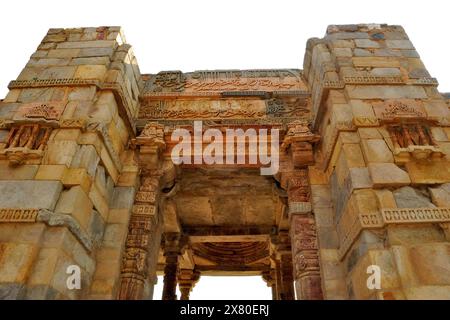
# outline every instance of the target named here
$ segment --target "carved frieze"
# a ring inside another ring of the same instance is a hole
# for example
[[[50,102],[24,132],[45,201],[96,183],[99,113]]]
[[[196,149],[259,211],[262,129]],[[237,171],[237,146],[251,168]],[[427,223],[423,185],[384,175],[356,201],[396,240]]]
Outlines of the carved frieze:
[[[58,120],[64,110],[64,104],[58,101],[56,102],[35,102],[23,105],[20,107],[19,112],[20,115],[26,118],[33,119]]]
[[[400,124],[387,125],[387,129],[394,147],[394,155],[397,163],[401,163],[409,161],[410,157],[420,160],[431,158],[436,158],[444,156],[444,154],[440,149],[432,136],[431,131],[428,125],[419,123],[411,124]]]
[[[386,122],[390,122],[405,119],[405,120],[412,119],[422,119],[426,117],[426,114],[421,103],[411,99],[405,99],[401,100],[389,100],[382,102],[373,102],[373,108],[377,117],[381,120]]]
[[[30,209],[10,208],[1,208],[0,211],[0,222],[5,222],[9,223],[18,222],[35,222],[39,211],[38,209]]]
[[[226,92],[238,92],[247,93],[252,91],[257,92],[291,91],[293,90],[307,93],[308,90],[302,78],[301,71],[296,69],[271,69],[269,70],[226,70],[198,71],[187,73],[183,73],[180,71],[171,71],[161,72],[155,75],[148,75],[145,83],[144,96],[163,96],[182,95],[207,96],[214,95],[216,96]]]
[[[52,128],[36,124],[23,124],[21,125],[15,125],[10,128],[9,134],[6,140],[6,144],[3,150],[0,150],[0,155],[3,154],[10,162],[10,164],[14,166],[22,164],[26,159],[39,159],[42,155],[44,149],[50,136]]]

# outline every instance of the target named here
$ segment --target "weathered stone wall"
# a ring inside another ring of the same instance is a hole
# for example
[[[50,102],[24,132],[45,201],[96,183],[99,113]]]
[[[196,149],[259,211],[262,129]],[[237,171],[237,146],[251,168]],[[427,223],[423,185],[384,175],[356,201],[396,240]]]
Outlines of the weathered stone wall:
[[[0,299],[28,298],[43,299],[113,298],[118,286],[123,249],[136,186],[137,169],[133,152],[128,147],[130,138],[134,136],[134,121],[137,114],[137,99],[141,86],[140,73],[130,46],[126,43],[119,27],[105,28],[51,29],[16,80],[9,84],[10,91],[0,106]],[[82,290],[68,290],[66,284],[66,267],[74,264],[81,267]],[[32,216],[25,210],[32,210]]]
[[[156,124],[139,139],[135,140],[137,119],[143,90],[142,78],[132,50],[118,27],[51,29],[16,80],[10,83],[8,95],[0,103],[0,299],[81,299],[151,298],[162,229],[157,193],[163,182],[140,183],[147,176],[167,176],[164,168],[143,168],[141,163],[150,164],[164,142],[164,128]],[[290,212],[308,213],[307,229],[301,222],[291,234],[295,244],[293,270],[302,277],[296,289],[309,297],[322,296],[326,299],[403,299],[450,298],[450,117],[448,96],[438,93],[436,79],[431,77],[403,29],[398,26],[376,25],[329,26],[325,38],[308,40],[302,76],[310,91],[302,86],[303,108],[311,102],[312,126],[314,133],[320,135],[320,143],[315,143],[315,166],[301,167],[301,175],[292,180],[289,199]],[[68,290],[66,283],[68,265],[81,266],[82,290]],[[381,268],[381,289],[371,290],[367,288],[367,268],[372,264]],[[159,80],[171,90],[179,85],[182,72],[168,73]],[[141,169],[138,164],[136,145],[140,147]],[[309,200],[308,175],[311,188],[311,206]],[[156,214],[144,219],[148,210]],[[140,169],[147,172],[139,178]],[[298,132],[305,134],[302,124]],[[319,256],[317,260],[316,232]]]
[[[324,39],[309,39],[304,66],[305,74],[312,89],[315,126],[323,140],[316,153],[318,166],[310,170],[314,211],[318,228],[322,276],[325,298],[376,299],[409,299],[450,298],[450,249],[448,227],[450,216],[449,200],[450,164],[448,160],[450,153],[449,109],[443,97],[437,90],[437,82],[429,74],[403,29],[399,26],[373,25],[351,25],[347,26],[330,26]],[[368,290],[366,283],[368,265],[378,265],[382,270],[381,290]]]

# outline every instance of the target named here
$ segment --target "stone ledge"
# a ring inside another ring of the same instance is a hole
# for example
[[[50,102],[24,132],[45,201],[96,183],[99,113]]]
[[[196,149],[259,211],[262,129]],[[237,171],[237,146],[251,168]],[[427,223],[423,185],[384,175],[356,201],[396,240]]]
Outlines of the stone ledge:
[[[74,236],[78,239],[85,249],[90,253],[93,249],[93,242],[91,239],[72,216],[53,212],[45,209],[32,209],[10,208],[0,208],[0,223],[27,223],[42,222],[50,226],[63,226],[68,228]]]
[[[352,221],[342,228],[340,244],[339,253],[339,259],[342,260],[357,238],[360,233],[363,229],[379,229],[390,224],[406,224],[429,223],[443,223],[450,222],[450,207],[443,207],[439,208],[407,208],[381,209],[381,213],[367,214],[357,214]]]

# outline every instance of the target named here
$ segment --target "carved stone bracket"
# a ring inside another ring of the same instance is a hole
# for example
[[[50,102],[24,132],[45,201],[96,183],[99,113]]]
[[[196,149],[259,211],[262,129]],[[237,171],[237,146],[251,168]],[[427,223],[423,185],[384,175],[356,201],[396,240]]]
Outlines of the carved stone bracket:
[[[307,123],[300,121],[295,121],[287,125],[289,126],[283,142],[281,146],[281,151],[288,152],[291,154],[292,160],[294,167],[304,167],[310,165],[314,163],[313,148],[313,144],[320,140],[320,136],[312,133],[308,127]]]
[[[166,146],[164,140],[164,127],[156,122],[148,122],[139,136],[134,140],[132,142],[135,146],[139,146],[139,161],[143,169],[152,170],[157,169],[159,161],[160,160],[162,151],[164,150]]]

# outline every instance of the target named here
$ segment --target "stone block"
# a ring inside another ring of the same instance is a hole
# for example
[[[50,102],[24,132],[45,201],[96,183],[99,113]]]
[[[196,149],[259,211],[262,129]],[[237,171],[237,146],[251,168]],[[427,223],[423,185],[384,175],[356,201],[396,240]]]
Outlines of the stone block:
[[[399,59],[395,58],[383,57],[354,57],[352,58],[353,64],[356,68],[361,67],[383,68],[399,68],[400,64]]]
[[[450,182],[450,161],[408,161],[405,165],[411,179],[412,183],[419,184],[437,184],[446,183]]]
[[[55,180],[62,181],[67,169],[66,165],[40,165],[35,177],[35,180]]]
[[[48,51],[47,57],[50,58],[73,58],[77,57],[80,52],[80,49],[52,49]]]
[[[113,56],[114,52],[113,48],[82,48],[78,56],[79,58],[94,57],[103,57],[105,56],[110,58]]]
[[[57,46],[57,49],[74,49],[81,48],[114,48],[117,44],[115,41],[111,40],[97,40],[95,41],[75,41],[59,43]]]
[[[97,153],[96,148],[92,145],[82,145],[79,149],[75,155],[71,164],[72,168],[85,168],[90,176],[94,177],[100,159]]]
[[[413,245],[438,242],[445,241],[445,237],[438,226],[429,225],[425,224],[418,224],[416,225],[388,225],[387,229],[387,237],[390,245],[394,246],[399,245],[409,247]]]
[[[407,300],[450,300],[450,286],[429,286],[407,287],[403,291]]]
[[[334,47],[333,52],[336,57],[351,57],[353,56],[351,48],[335,48]]]
[[[356,39],[354,40],[356,47],[363,48],[379,48],[380,46],[378,42],[368,39]]]
[[[48,285],[42,284],[44,285],[39,285],[33,286],[27,285],[27,291],[26,289],[25,299],[28,300],[57,300],[62,299],[62,295],[55,289]]]
[[[53,67],[49,67],[44,70],[40,73],[38,78],[43,80],[52,79],[64,79],[73,78],[76,70],[76,66],[55,66]]]
[[[378,130],[378,128],[358,128],[358,133],[362,140],[363,139],[381,139],[382,137]]]
[[[401,72],[399,68],[373,68],[370,72],[373,76],[384,77],[397,77],[401,76]]]
[[[397,208],[396,201],[395,201],[393,193],[388,189],[377,189],[379,190],[374,190],[378,201],[378,206],[380,209],[391,208]]]
[[[334,226],[334,212],[333,208],[315,208],[314,211],[314,215],[317,227],[330,227]]]
[[[96,92],[96,88],[94,86],[91,86],[87,87],[79,87],[73,88],[70,92],[68,96],[69,101],[86,101],[93,100],[95,96]]]
[[[413,50],[415,49],[411,41],[407,40],[386,40],[385,42],[387,47],[394,49],[404,49]]]
[[[390,187],[409,185],[411,182],[408,173],[401,169],[393,163],[369,163],[368,166],[371,179],[373,183],[375,188]]]
[[[107,224],[106,226],[104,235],[102,245],[105,248],[122,248],[125,242],[126,237],[128,229],[128,226],[123,224]]]
[[[434,243],[420,244],[415,246],[410,249],[410,254],[411,262],[417,275],[419,282],[424,285],[450,285],[450,244],[445,242],[441,243]]]
[[[66,128],[62,129],[56,129],[54,132],[54,140],[72,140],[76,141],[80,135],[81,134],[81,130],[77,128],[72,129]]]
[[[62,165],[70,166],[73,158],[77,151],[78,151],[79,147],[76,141],[70,140],[58,140],[49,142],[43,160],[43,164]]]
[[[88,193],[91,187],[92,181],[85,168],[68,168],[65,173],[63,177],[62,182],[65,187],[79,186],[87,193]]]
[[[99,212],[102,217],[104,221],[107,221],[109,210],[108,202],[106,198],[102,195],[98,189],[95,184],[93,184],[89,192],[89,197],[94,205],[95,209]]]
[[[104,220],[98,212],[99,211],[93,210],[89,224],[88,232],[90,235],[93,241],[96,245],[100,244],[103,237],[105,226],[105,222]]]
[[[360,85],[347,85],[346,90],[351,100],[352,99],[398,99],[403,98],[420,99],[424,99],[428,97],[427,94],[423,88],[418,86],[395,86],[381,85],[377,86],[367,85],[364,86]]]
[[[60,251],[59,249],[55,248],[42,248],[39,252],[37,257],[32,271],[28,280],[28,285],[32,286],[39,285],[47,285],[51,282],[54,272]]]
[[[342,151],[345,158],[346,163],[349,168],[358,167],[365,167],[365,163],[364,161],[363,154],[359,145],[360,144],[343,144],[342,147]]]
[[[0,283],[24,283],[26,280],[31,268],[38,251],[38,248],[34,245],[29,244],[7,243],[0,243]]]
[[[82,58],[78,58],[72,59],[72,61],[68,64],[71,65],[108,65],[110,62],[110,58],[106,56],[101,56],[103,57],[96,57]]]
[[[431,133],[435,141],[444,142],[450,141],[449,140],[449,138],[446,133],[443,127],[431,127]]]
[[[88,196],[80,186],[75,186],[66,191],[63,191],[55,209],[55,212],[65,214],[71,215],[80,225],[86,232],[88,229],[93,207],[92,203]]]
[[[103,80],[107,70],[106,66],[102,65],[81,65],[77,67],[74,77],[76,78],[85,79],[94,79]]]
[[[18,243],[25,243],[34,245],[39,244],[41,240],[46,227],[45,223],[33,223],[29,224],[22,224],[16,225],[15,234],[13,240]]]
[[[388,250],[369,250],[358,262],[351,272],[351,281],[355,298],[358,299],[367,299],[376,293],[376,290],[370,290],[367,286],[367,279],[369,275],[367,271],[368,266],[373,265],[379,266],[381,270],[381,284],[382,290],[389,290],[399,288],[401,284],[396,271],[396,267],[392,253]]]
[[[450,183],[447,183],[437,187],[429,188],[429,189],[431,196],[432,201],[436,206],[441,207],[450,207]]]
[[[32,181],[28,180],[26,181],[0,181],[0,201],[1,207],[8,208],[39,208],[53,210],[62,189],[62,184],[58,181]]]
[[[413,188],[409,186],[405,186],[392,192],[398,208],[415,208],[436,207],[430,200],[426,192],[417,188]]]
[[[26,288],[23,284],[11,283],[6,283],[4,284],[0,284],[0,300],[20,300],[24,298],[26,292]]]
[[[32,180],[35,176],[38,170],[39,165],[23,165],[16,167],[9,166],[9,164],[5,161],[0,161],[0,180]]]
[[[362,144],[361,142],[364,158],[367,163],[374,162],[381,162],[385,163],[394,161],[393,155],[391,151],[388,147],[385,141],[381,139],[362,139]]]
[[[339,138],[343,145],[344,144],[357,144],[360,142],[360,138],[358,134],[355,132],[349,132],[341,131],[339,134]]]
[[[19,104],[17,103],[0,103],[0,118],[5,119],[12,119],[14,115],[18,109],[19,108]]]
[[[11,89],[7,94],[5,98],[4,98],[2,102],[5,103],[13,103],[17,102],[18,99],[21,92],[21,89]]]
[[[350,103],[354,117],[363,118],[374,118],[375,116],[372,105],[368,103],[364,102],[360,100],[350,100]]]
[[[359,189],[370,188],[373,186],[372,182],[370,178],[369,172],[367,168],[350,168],[349,171],[349,175],[347,179],[350,179],[349,184],[350,182],[351,189]]]

